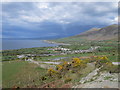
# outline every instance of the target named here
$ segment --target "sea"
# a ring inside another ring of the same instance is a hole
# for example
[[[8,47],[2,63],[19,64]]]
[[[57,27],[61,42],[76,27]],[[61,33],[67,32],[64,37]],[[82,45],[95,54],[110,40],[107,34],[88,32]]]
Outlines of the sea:
[[[3,39],[0,45],[3,45],[0,47],[2,47],[2,50],[12,50],[17,49],[28,48],[41,47],[51,47],[56,46],[59,44],[48,43],[42,40],[9,40]],[[1,49],[1,48],[0,48],[0,49]]]

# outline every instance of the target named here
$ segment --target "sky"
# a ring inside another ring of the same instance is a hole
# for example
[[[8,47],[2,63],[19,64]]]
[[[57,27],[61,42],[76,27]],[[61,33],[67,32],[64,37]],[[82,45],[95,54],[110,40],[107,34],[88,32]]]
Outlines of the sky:
[[[2,38],[32,38],[49,39],[66,37],[76,35],[92,28],[99,28],[110,25],[119,23],[118,22],[118,3],[114,2],[6,2],[2,3]]]

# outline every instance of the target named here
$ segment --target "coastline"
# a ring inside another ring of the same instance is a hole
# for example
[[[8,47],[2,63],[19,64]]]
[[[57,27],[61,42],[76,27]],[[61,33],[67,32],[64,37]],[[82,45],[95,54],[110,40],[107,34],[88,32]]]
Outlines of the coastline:
[[[47,40],[43,40],[44,42],[52,44],[64,45],[69,45],[71,44],[59,43],[52,41]]]
[[[44,47],[50,47],[57,46],[57,44],[52,44],[45,42],[42,41],[44,40],[4,40],[4,42],[2,42],[3,46],[1,50],[0,48],[1,51],[6,50],[15,50],[20,49],[31,48]]]

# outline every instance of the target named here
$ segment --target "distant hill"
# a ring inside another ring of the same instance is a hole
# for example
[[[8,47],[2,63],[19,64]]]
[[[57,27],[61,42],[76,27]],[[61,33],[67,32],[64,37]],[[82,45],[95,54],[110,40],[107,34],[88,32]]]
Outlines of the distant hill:
[[[103,40],[118,40],[118,35],[119,31],[118,33],[118,28],[120,25],[114,24],[106,27],[100,28],[93,28],[89,30],[74,36],[70,37],[64,38],[53,40],[52,41],[64,43],[70,43],[79,42],[87,40],[91,41],[89,40],[98,40],[96,41]]]
[[[111,40],[119,38],[118,37],[118,25],[116,24],[108,26],[107,27],[99,28],[93,28],[89,30],[78,35],[72,37],[78,37],[82,39],[93,40]]]

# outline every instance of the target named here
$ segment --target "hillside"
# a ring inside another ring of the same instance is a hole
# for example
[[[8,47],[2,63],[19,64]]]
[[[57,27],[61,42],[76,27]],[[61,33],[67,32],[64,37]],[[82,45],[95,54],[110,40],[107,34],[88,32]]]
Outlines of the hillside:
[[[79,34],[75,36],[64,38],[58,39],[53,41],[55,41],[56,42],[67,43],[71,42],[69,43],[77,42],[81,42],[87,40],[97,41],[102,40],[117,40],[118,38],[118,25],[116,24],[111,25],[106,27],[100,28],[93,28],[85,32]]]
[[[85,32],[75,36],[66,38],[59,39],[51,41],[44,40],[44,41],[49,43],[60,42],[64,42],[54,47],[39,47],[27,48],[11,50],[3,50],[2,53],[2,69],[4,70],[2,74],[3,77],[2,82],[2,88],[12,88],[16,90],[16,89],[21,88],[118,88],[118,75],[120,71],[119,66],[120,64],[118,58],[118,41],[105,39],[102,41],[96,40],[98,39],[92,41],[87,39],[89,37],[95,37],[93,38],[99,37],[94,35],[101,35],[101,39],[103,37],[109,36],[109,38],[114,39],[117,35],[117,29],[116,25],[112,25],[107,27],[101,28],[93,28]],[[112,36],[113,38],[110,37]]]
[[[117,39],[118,37],[118,25],[114,24],[115,25],[106,26],[108,27],[98,28],[93,28],[85,32],[75,36],[75,37],[79,37],[89,40],[108,40]]]

